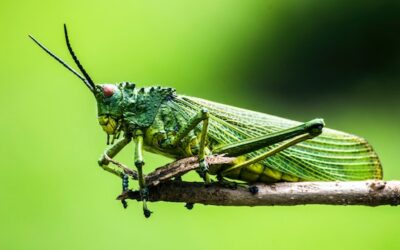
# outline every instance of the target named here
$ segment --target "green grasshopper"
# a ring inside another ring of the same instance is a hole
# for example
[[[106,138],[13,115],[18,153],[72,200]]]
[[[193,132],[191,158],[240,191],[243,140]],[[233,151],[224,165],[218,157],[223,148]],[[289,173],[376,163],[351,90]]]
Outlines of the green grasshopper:
[[[51,56],[82,80],[96,98],[98,110],[98,121],[107,135],[107,145],[111,141],[111,145],[103,153],[112,158],[133,140],[134,144],[134,163],[137,169],[139,186],[145,216],[149,217],[151,213],[146,204],[148,193],[143,173],[144,160],[142,154],[143,149],[168,156],[175,159],[179,159],[191,156],[198,156],[200,168],[199,173],[206,183],[210,183],[210,175],[216,175],[219,181],[225,178],[252,183],[258,182],[269,183],[284,181],[294,182],[299,181],[316,181],[382,179],[382,169],[378,156],[365,139],[349,134],[326,128],[322,119],[316,119],[303,123],[265,114],[221,104],[198,98],[176,94],[175,88],[149,87],[137,88],[134,83],[124,82],[117,84],[95,84],[78,60],[71,47],[65,24],[64,30],[67,47],[82,75],[68,65],[34,38],[29,37]],[[228,156],[237,157],[234,165],[209,169],[204,157],[213,154],[224,154]],[[97,162],[105,169],[109,163],[104,154]],[[127,179],[125,175],[123,185],[127,189]],[[114,139],[118,138],[121,133],[123,137],[114,143]]]

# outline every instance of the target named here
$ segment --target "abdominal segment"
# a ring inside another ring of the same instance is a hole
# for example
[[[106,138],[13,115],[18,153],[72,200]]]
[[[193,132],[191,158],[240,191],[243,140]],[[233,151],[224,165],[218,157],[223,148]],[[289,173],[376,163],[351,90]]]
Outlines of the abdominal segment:
[[[221,174],[225,177],[232,179],[239,180],[251,183],[258,182],[268,183],[272,183],[282,181],[288,181],[292,182],[301,181],[299,178],[291,175],[285,174],[281,172],[271,168],[265,165],[264,163],[260,162],[243,167],[234,169],[228,172],[222,172],[231,166],[222,166],[217,169],[210,169],[212,174]],[[246,159],[246,156],[238,156],[234,163],[237,164],[243,163]]]

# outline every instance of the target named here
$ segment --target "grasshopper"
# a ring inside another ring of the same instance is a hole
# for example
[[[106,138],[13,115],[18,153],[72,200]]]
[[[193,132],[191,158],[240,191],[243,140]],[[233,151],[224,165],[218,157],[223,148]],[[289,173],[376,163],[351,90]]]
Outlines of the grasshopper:
[[[211,182],[210,175],[216,175],[218,180],[223,181],[227,178],[252,183],[258,182],[269,183],[284,181],[294,182],[299,181],[314,181],[382,179],[382,168],[378,156],[366,140],[354,135],[326,128],[323,119],[315,119],[302,123],[266,114],[243,109],[189,96],[177,94],[175,89],[157,86],[139,88],[129,82],[114,84],[95,84],[81,64],[72,49],[66,28],[64,24],[65,37],[68,50],[82,75],[68,65],[33,37],[29,36],[33,41],[70,71],[83,81],[86,86],[93,94],[97,102],[98,114],[98,122],[106,133],[108,146],[98,163],[105,169],[109,163],[105,156],[114,157],[133,140],[134,147],[134,164],[137,168],[139,187],[145,217],[149,217],[151,212],[147,207],[148,193],[143,172],[144,160],[141,151],[146,150],[176,159],[192,156],[198,156],[200,168],[198,172],[207,184]],[[224,154],[228,156],[237,157],[234,165],[209,169],[204,157],[213,154]],[[127,189],[127,177],[123,176],[123,188]],[[121,133],[123,138],[118,138]]]

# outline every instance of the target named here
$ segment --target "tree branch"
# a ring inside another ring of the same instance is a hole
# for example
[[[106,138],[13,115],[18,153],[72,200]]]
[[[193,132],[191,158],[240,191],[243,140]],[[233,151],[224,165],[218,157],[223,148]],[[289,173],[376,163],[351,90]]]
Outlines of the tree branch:
[[[368,181],[338,182],[285,182],[273,184],[257,184],[258,194],[251,194],[248,189],[240,186],[234,190],[215,184],[205,187],[203,183],[199,183],[172,181],[149,187],[149,201],[155,201],[182,202],[191,203],[199,203],[209,205],[236,206],[268,206],[279,205],[286,206],[312,204],[339,205],[363,205],[368,206],[391,205],[395,206],[400,204],[400,181],[379,181],[372,180]],[[118,197],[119,200],[128,199],[140,200],[140,195],[138,191],[129,190]]]
[[[386,181],[375,180],[344,182],[284,182],[272,184],[260,184],[252,185],[258,189],[258,193],[252,194],[247,187],[240,185],[235,189],[225,187],[218,183],[214,183],[208,186],[198,182],[193,182],[171,181],[173,177],[181,176],[189,171],[197,169],[199,166],[197,157],[191,157],[179,160],[159,168],[146,176],[146,183],[149,189],[149,201],[162,201],[175,202],[198,203],[209,205],[236,206],[266,206],[279,205],[286,206],[312,204],[341,205],[363,205],[368,206],[391,205],[395,206],[400,204],[400,181]],[[211,169],[217,166],[225,164],[233,164],[235,158],[227,157],[221,155],[205,157]],[[117,199],[122,200],[128,199],[140,200],[140,192],[129,190],[120,195]],[[124,165],[113,160],[107,159],[122,169],[124,173],[130,175],[133,179],[137,179],[136,171],[130,170]]]

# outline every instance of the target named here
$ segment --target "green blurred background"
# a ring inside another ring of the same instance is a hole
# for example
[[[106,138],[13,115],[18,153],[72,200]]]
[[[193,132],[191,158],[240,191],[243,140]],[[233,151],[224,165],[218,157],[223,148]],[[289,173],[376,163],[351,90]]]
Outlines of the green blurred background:
[[[400,249],[399,225],[400,221],[400,208],[386,206],[374,208],[364,207],[308,206],[288,207],[217,207],[196,205],[193,211],[187,211],[182,204],[164,203],[149,204],[154,213],[150,220],[143,218],[139,203],[130,202],[128,210],[123,210],[120,203],[114,200],[121,190],[121,181],[98,168],[96,161],[105,148],[105,135],[97,124],[95,100],[79,80],[38,48],[26,35],[32,34],[68,62],[72,63],[64,42],[62,24],[67,22],[74,49],[95,82],[118,82],[128,80],[143,86],[159,84],[174,87],[181,93],[302,121],[322,116],[329,127],[361,135],[369,140],[379,154],[384,166],[385,180],[400,179],[399,141],[400,117],[400,1],[229,1],[225,0],[215,1],[124,1],[20,1],[2,0],[0,5],[1,55],[0,71],[2,95],[0,99],[1,117],[0,232],[0,249],[285,249]],[[169,159],[146,153],[146,171],[150,171]],[[117,159],[132,164],[132,149],[128,148]]]

